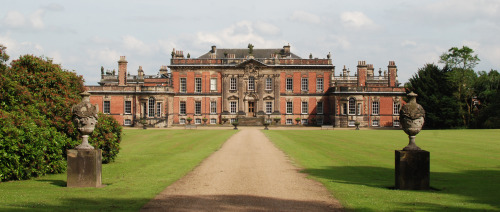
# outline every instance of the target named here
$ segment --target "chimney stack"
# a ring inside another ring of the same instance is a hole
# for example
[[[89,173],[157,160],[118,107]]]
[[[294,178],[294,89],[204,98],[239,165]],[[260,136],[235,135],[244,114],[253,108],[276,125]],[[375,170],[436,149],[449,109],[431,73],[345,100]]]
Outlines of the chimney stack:
[[[211,48],[211,53],[216,53],[216,47],[214,44]]]
[[[373,70],[373,65],[369,64],[367,66],[366,61],[358,61],[357,72],[357,86],[366,86],[367,71],[368,67],[372,68]]]
[[[388,80],[388,86],[391,87],[396,87],[397,73],[397,66],[396,66],[394,61],[389,61],[388,70],[388,75],[389,73]]]
[[[118,72],[118,85],[121,86],[125,86],[127,82],[127,63],[125,56],[120,56],[120,60],[118,62],[119,69]]]
[[[285,55],[289,55],[290,53],[290,45],[289,44],[283,47],[284,53]]]

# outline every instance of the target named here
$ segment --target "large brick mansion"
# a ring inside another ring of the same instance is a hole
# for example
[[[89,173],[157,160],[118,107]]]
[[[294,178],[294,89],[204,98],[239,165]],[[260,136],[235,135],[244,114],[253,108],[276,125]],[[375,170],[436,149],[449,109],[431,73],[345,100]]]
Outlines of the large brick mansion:
[[[193,124],[204,124],[211,125],[250,120],[272,121],[284,125],[332,125],[336,127],[352,127],[356,121],[360,122],[362,127],[399,127],[399,109],[405,92],[397,80],[397,68],[394,61],[389,61],[386,71],[379,70],[377,75],[373,65],[362,61],[358,61],[356,73],[352,73],[345,67],[337,73],[329,53],[326,59],[311,58],[303,59],[291,52],[288,45],[277,49],[254,49],[250,46],[245,49],[218,49],[214,46],[206,53],[197,58],[185,57],[182,51],[173,51],[169,66],[162,66],[157,75],[146,75],[140,66],[135,76],[128,73],[126,57],[122,56],[118,62],[118,75],[111,73],[102,74],[99,86],[87,86],[91,95],[91,102],[98,105],[102,112],[110,114],[125,126],[140,126],[144,124],[159,127],[187,124],[191,119]]]

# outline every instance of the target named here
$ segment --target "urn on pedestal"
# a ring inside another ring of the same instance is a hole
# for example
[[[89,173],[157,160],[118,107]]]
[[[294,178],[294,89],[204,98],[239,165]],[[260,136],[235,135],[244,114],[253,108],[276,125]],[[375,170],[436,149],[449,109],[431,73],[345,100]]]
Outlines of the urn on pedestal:
[[[74,149],[93,149],[95,148],[88,143],[88,138],[95,128],[96,123],[97,125],[98,111],[98,105],[92,105],[90,102],[90,93],[86,92],[82,94],[82,101],[78,104],[72,107],[73,121],[78,130],[82,135],[82,143]]]
[[[404,131],[409,137],[409,144],[402,150],[422,150],[415,144],[415,137],[421,130],[424,123],[425,111],[421,105],[416,102],[416,98],[418,95],[412,92],[408,94],[409,99],[409,103],[401,107],[400,114],[400,122]]]

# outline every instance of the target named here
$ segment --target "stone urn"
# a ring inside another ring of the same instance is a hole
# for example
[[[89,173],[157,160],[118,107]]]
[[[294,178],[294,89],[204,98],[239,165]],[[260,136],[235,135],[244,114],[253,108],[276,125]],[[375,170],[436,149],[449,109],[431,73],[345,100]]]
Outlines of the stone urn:
[[[73,121],[78,130],[82,135],[82,143],[74,148],[78,150],[82,149],[85,150],[91,150],[95,148],[88,143],[88,137],[93,131],[97,122],[98,114],[97,116],[98,110],[98,105],[92,105],[90,102],[90,94],[86,91],[82,93],[81,92],[82,100],[79,104],[73,106],[71,110],[73,114]]]
[[[234,122],[231,124],[235,127],[232,129],[237,130],[238,128],[237,127],[239,123],[238,122]]]
[[[265,130],[269,130],[268,127],[270,124],[271,123],[267,121],[266,120],[263,124],[265,128],[263,129]]]
[[[404,131],[409,137],[409,144],[402,149],[406,151],[411,150],[421,150],[415,143],[415,137],[421,130],[424,123],[425,112],[422,106],[416,102],[416,98],[418,95],[412,92],[408,94],[409,99],[409,103],[408,103],[401,107],[400,114],[400,122]]]

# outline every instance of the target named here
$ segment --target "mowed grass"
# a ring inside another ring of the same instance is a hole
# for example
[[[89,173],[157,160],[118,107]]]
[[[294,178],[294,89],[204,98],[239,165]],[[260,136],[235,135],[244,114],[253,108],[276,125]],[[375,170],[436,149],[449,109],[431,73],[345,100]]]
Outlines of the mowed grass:
[[[395,155],[394,150],[403,148],[409,142],[406,134],[401,130],[371,130],[303,131],[275,131],[271,130],[264,132],[277,146],[290,156],[292,160],[314,179],[323,183],[346,208],[358,211],[442,211],[446,210],[459,211],[500,211],[500,130],[424,130],[417,135],[416,142],[421,148],[430,152],[431,161],[430,185],[436,190],[424,191],[406,191],[389,189],[395,185],[394,178],[395,172],[394,167]]]
[[[120,152],[115,162],[102,165],[102,181],[105,187],[101,188],[66,188],[66,174],[49,175],[30,180],[5,182],[0,183],[0,211],[34,210],[41,211],[137,211],[145,204],[165,188],[186,174],[217,149],[232,135],[238,131],[232,130],[153,130],[125,129]]]

